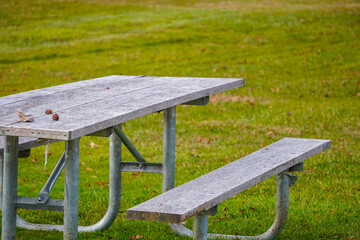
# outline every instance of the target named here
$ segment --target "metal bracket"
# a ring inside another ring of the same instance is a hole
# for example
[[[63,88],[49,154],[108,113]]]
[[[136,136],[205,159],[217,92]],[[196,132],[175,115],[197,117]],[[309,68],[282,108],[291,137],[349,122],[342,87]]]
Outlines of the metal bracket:
[[[37,198],[27,197],[22,197],[18,196],[16,200],[16,208],[28,209],[45,210],[60,211],[64,211],[64,200],[58,199],[48,199],[46,203],[45,204],[37,202]]]
[[[109,137],[113,132],[113,128],[111,127],[109,128],[95,132],[87,135],[88,136],[96,136],[105,137]]]
[[[183,105],[207,105],[209,102],[209,98],[210,100],[209,96],[205,96],[207,97],[204,97],[194,100],[181,104]]]
[[[286,172],[287,173],[280,173],[287,176],[288,176],[289,180],[289,187],[290,187],[294,186],[299,176],[291,174]]]
[[[295,165],[290,168],[289,169],[290,172],[295,171],[299,172],[299,171],[303,170],[304,166],[304,164],[305,163],[301,162]]]
[[[212,215],[212,216],[216,214],[217,214],[218,210],[218,205],[217,205],[213,207],[207,210],[206,210],[199,214],[197,215]]]
[[[64,152],[58,162],[54,169],[49,178],[40,192],[36,198],[36,203],[39,204],[46,204],[49,198],[50,192],[61,173],[65,165],[65,152]]]
[[[120,162],[120,170],[123,172],[138,172],[157,173],[163,173],[163,165],[162,163],[158,163],[140,162]]]
[[[20,150],[18,153],[18,158],[28,158],[31,154],[31,149],[26,149],[24,150]]]
[[[124,145],[130,152],[133,155],[137,162],[146,162],[146,160],[144,159],[140,153],[136,148],[131,142],[129,139],[119,127],[115,126],[113,129],[115,134],[119,137],[121,141]]]

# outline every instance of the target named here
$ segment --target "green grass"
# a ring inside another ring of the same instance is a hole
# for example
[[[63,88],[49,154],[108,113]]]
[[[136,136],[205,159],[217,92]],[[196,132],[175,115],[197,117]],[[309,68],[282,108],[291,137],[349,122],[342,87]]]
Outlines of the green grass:
[[[0,96],[107,75],[147,75],[168,76],[245,77],[247,86],[215,96],[206,107],[178,106],[177,111],[177,139],[176,186],[181,184],[287,136],[294,137],[332,139],[332,148],[306,161],[297,183],[291,190],[289,220],[279,239],[360,239],[360,153],[360,25],[360,4],[357,0],[339,1],[324,0],[230,1],[211,0],[203,1],[129,1],[96,0],[80,1],[10,1],[0,0]],[[218,215],[210,218],[209,232],[248,235],[258,234],[270,227],[275,215],[275,178],[272,178],[220,204]],[[141,174],[123,173],[122,205],[117,220],[109,229],[101,232],[79,234],[79,239],[128,239],[138,234],[147,239],[180,239],[163,223],[131,221],[125,219],[125,209],[161,193],[161,176],[156,174]],[[81,225],[93,224],[102,218],[107,209],[108,145],[107,139],[96,137],[85,137],[81,141],[80,175],[80,198],[79,221]],[[35,197],[39,192],[63,150],[63,143],[51,144],[49,164],[43,171],[45,147],[34,148],[30,157],[19,161],[19,195]],[[162,156],[162,114],[152,114],[124,124],[124,130],[147,159],[160,163]],[[19,210],[19,215],[28,221],[62,224],[62,213]],[[62,239],[62,233],[17,229],[17,239]],[[52,198],[63,198],[63,175],[52,191]],[[92,140],[100,147],[91,149],[88,145]],[[124,150],[124,159],[131,160],[130,154]]]

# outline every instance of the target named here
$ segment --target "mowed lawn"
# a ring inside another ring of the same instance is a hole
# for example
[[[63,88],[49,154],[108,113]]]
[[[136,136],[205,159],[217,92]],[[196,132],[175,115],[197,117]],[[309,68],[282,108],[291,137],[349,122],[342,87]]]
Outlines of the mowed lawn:
[[[360,1],[293,0],[185,1],[76,0],[32,1],[0,0],[0,97],[30,90],[109,75],[137,75],[215,77],[245,77],[246,87],[213,96],[207,106],[177,106],[176,185],[179,185],[246,155],[284,137],[296,137],[330,139],[333,145],[330,149],[307,160],[296,185],[290,189],[290,206],[288,223],[278,239],[360,239],[360,21]],[[258,235],[270,227],[275,216],[275,179],[274,177],[220,204],[218,214],[209,219],[209,232],[245,235]],[[125,210],[161,193],[161,174],[123,173],[122,204],[118,217],[110,228],[101,232],[79,234],[79,239],[184,239],[175,235],[166,223],[131,221],[125,218]],[[80,188],[79,225],[89,225],[99,221],[106,212],[108,197],[108,139],[98,137],[83,137],[80,143]],[[18,195],[36,197],[61,155],[65,143],[55,143],[50,146],[49,162],[44,170],[45,146],[33,149],[29,158],[19,160],[19,182]],[[145,158],[153,162],[162,162],[162,114],[155,113],[123,124],[123,129]],[[19,215],[26,220],[35,223],[62,224],[62,213],[19,210]],[[17,229],[17,239],[62,239],[62,233]],[[63,198],[63,174],[51,193],[51,198]],[[123,160],[132,161],[131,154],[124,148]],[[191,228],[192,218],[185,224]]]

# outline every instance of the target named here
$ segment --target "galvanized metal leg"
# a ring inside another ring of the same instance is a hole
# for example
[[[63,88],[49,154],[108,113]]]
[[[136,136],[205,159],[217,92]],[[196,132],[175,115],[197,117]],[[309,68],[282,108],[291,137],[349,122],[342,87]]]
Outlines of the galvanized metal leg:
[[[199,214],[201,215],[195,215],[194,218],[194,234],[193,239],[196,240],[206,240],[207,238],[208,219],[208,215],[204,214],[203,215]]]
[[[122,142],[114,132],[110,137],[109,150],[109,172],[110,170],[109,177],[109,202],[108,209],[104,217],[97,223],[93,225],[89,226],[79,226],[79,232],[91,232],[108,228],[112,224],[116,218],[120,207],[121,195],[121,172],[120,167],[122,158]],[[118,128],[121,129],[121,125],[118,125]]]
[[[121,165],[122,144],[120,140],[115,134],[110,135],[109,162],[109,203],[107,211],[103,218],[95,224],[90,226],[78,226],[78,232],[93,232],[99,230],[103,230],[109,227],[113,223],[117,216],[120,207],[121,193],[121,176],[120,163]],[[64,225],[35,224],[27,222],[17,216],[17,226],[27,229],[38,230],[44,230],[48,231],[51,230],[64,231]],[[121,125],[117,126],[121,129]]]
[[[49,178],[40,192],[37,197],[37,202],[43,204],[44,204],[48,201],[50,194],[51,191],[53,187],[61,173],[65,165],[65,152],[64,152],[56,165]]]
[[[64,239],[69,240],[73,240],[77,239],[78,233],[78,198],[79,176],[79,139],[72,140],[66,141],[65,146],[65,190],[64,213]]]
[[[4,163],[4,159],[3,154],[0,154],[0,209],[2,209],[2,200],[3,184],[3,173]]]
[[[1,239],[5,240],[10,239],[15,239],[16,231],[16,207],[17,189],[18,167],[18,137],[10,136],[4,136],[5,147],[4,150],[3,186],[2,215],[2,232]]]
[[[146,162],[146,160],[144,158],[136,148],[131,142],[130,140],[124,133],[121,129],[121,127],[115,126],[114,128],[114,132],[124,145],[134,157],[138,162]]]
[[[288,214],[289,196],[289,187],[295,184],[297,177],[290,174],[286,171],[277,175],[277,186],[276,209],[276,215],[275,220],[272,226],[264,233],[260,235],[256,236],[240,236],[234,235],[212,234],[208,234],[207,238],[212,239],[222,238],[225,239],[243,239],[241,240],[250,239],[262,240],[265,239],[274,239],[280,234],[286,223]],[[195,224],[197,216],[194,219],[194,232],[185,227],[183,224],[169,224],[173,231],[179,235],[184,236],[192,237],[195,239],[207,239],[205,238],[196,238],[199,233],[196,233],[197,229],[202,229],[200,222]]]
[[[164,110],[164,114],[163,125],[164,129],[163,136],[163,193],[175,187],[175,138],[176,116],[176,106],[169,108]]]

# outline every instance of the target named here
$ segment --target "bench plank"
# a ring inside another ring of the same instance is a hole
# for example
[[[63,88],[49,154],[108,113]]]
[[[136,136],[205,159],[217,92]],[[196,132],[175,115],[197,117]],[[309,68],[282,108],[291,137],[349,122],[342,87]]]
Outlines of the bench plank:
[[[83,84],[73,83],[49,88],[44,92],[35,92],[35,98],[29,93],[20,95],[19,99],[15,99],[17,95],[0,98],[0,121],[0,134],[64,140],[69,140],[101,130],[142,116],[187,102],[231,89],[244,86],[244,79],[236,79],[169,77],[147,77],[111,76],[111,78],[96,79]],[[24,108],[35,117],[35,122],[20,122],[16,114],[16,108]],[[59,121],[52,121],[50,116],[43,113],[48,107],[61,116]]]
[[[127,218],[135,220],[162,221],[173,223],[179,223],[194,215],[207,210],[217,205],[227,199],[245,190],[270,177],[280,173],[316,154],[330,147],[330,140],[316,140],[293,138],[285,138],[240,159],[180,186],[127,210]]]

